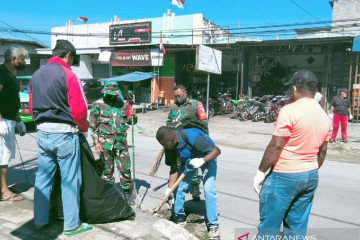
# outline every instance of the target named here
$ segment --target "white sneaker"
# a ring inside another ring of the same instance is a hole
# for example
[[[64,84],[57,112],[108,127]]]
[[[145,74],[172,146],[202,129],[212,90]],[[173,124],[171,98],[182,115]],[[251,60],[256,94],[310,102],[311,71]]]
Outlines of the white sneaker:
[[[219,239],[220,236],[219,227],[214,227],[216,228],[211,228],[208,234],[209,239]]]

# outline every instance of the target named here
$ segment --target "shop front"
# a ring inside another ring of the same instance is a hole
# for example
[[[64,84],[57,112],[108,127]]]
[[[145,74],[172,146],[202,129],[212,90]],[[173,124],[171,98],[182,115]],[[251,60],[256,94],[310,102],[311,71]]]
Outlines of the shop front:
[[[166,68],[168,68],[169,64],[165,67],[164,64],[164,54],[158,49],[123,49],[119,50],[115,50],[111,57],[111,76],[119,76],[137,71],[147,73],[153,73],[157,76],[140,81],[128,82],[130,81],[121,81],[120,88],[129,90],[135,95],[135,103],[160,104],[168,105],[172,104],[173,96],[171,95],[174,84],[174,79],[173,74],[167,73]]]

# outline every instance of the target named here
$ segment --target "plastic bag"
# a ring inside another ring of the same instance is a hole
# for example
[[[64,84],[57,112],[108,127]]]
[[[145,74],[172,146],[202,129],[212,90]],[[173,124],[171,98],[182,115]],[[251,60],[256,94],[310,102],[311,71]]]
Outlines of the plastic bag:
[[[109,183],[101,178],[101,172],[99,168],[99,163],[95,160],[89,145],[86,139],[83,135],[79,134],[81,154],[82,182],[80,190],[80,218],[82,222],[91,223],[103,223],[124,220],[135,217],[135,213],[124,198],[122,193],[117,189],[115,185]],[[61,219],[63,215],[62,213],[61,188],[61,178],[60,171],[58,168],[55,175],[55,182],[50,201],[50,215]]]

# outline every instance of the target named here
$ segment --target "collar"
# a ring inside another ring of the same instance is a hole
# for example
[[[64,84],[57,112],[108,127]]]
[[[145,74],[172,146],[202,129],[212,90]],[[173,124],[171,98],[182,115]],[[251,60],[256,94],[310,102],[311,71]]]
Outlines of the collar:
[[[69,69],[71,69],[69,65],[62,59],[58,57],[53,57],[49,59],[48,62],[49,63],[53,63],[58,64]]]

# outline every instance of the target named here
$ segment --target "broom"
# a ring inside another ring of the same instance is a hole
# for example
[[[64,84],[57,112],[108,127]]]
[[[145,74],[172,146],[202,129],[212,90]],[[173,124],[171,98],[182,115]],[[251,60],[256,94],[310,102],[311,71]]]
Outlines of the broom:
[[[154,161],[153,164],[152,168],[149,174],[150,176],[154,176],[158,170],[162,159],[164,154],[164,148],[162,147],[159,152]]]

